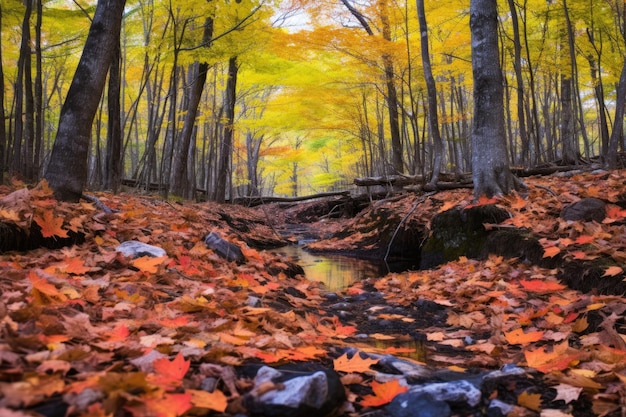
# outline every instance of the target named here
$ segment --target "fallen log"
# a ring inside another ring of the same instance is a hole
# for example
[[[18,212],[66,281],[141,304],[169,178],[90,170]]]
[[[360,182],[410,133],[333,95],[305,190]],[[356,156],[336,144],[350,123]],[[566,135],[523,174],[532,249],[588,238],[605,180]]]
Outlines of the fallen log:
[[[234,204],[252,207],[270,203],[293,203],[316,199],[332,197],[346,197],[350,195],[350,191],[340,191],[336,192],[328,192],[296,197],[273,197],[269,196],[265,197],[261,196],[237,197],[232,200]]]

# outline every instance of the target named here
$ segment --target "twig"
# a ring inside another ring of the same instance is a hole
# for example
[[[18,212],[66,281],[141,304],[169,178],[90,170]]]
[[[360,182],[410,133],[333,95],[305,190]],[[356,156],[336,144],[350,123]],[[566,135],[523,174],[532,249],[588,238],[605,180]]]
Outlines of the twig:
[[[387,262],[388,257],[390,253],[391,247],[399,230],[402,225],[407,219],[416,209],[419,204],[425,201],[427,197],[436,194],[436,191],[435,191],[424,194],[424,196],[416,201],[411,209],[399,223],[395,230],[389,243],[387,249],[386,253],[383,259],[384,262]]]
[[[110,208],[100,201],[96,196],[86,194],[82,193],[84,194],[81,194],[81,198],[93,203],[94,203],[97,208],[102,210],[107,214],[111,214],[119,211]]]

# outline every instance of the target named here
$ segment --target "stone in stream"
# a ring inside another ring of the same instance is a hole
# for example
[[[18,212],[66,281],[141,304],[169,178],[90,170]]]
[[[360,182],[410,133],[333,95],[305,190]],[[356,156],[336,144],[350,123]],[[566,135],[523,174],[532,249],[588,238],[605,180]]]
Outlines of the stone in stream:
[[[254,380],[254,387],[244,400],[244,404],[251,416],[282,417],[306,417],[310,416],[323,417],[331,414],[345,402],[346,398],[344,389],[338,374],[334,371],[315,364],[295,364],[283,366],[277,369],[266,366],[259,367]]]
[[[215,232],[211,232],[206,236],[204,241],[208,248],[212,249],[216,254],[225,259],[229,261],[234,261],[239,264],[244,263],[246,259],[241,250],[238,246],[234,244],[223,239],[219,234]]]
[[[396,396],[386,408],[386,411],[393,417],[447,417],[451,415],[451,408],[446,402],[435,399],[432,395],[424,392],[408,392]]]

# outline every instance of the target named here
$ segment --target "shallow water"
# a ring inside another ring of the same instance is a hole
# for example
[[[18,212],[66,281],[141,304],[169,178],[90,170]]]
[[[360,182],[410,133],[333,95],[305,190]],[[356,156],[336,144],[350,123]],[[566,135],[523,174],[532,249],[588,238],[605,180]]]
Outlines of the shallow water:
[[[312,281],[322,281],[328,290],[333,291],[339,290],[348,286],[355,281],[367,278],[377,278],[386,275],[390,270],[389,266],[381,262],[338,255],[324,254],[313,254],[306,251],[299,245],[291,245],[272,250],[271,252],[289,257],[303,268],[305,272],[305,276]]]

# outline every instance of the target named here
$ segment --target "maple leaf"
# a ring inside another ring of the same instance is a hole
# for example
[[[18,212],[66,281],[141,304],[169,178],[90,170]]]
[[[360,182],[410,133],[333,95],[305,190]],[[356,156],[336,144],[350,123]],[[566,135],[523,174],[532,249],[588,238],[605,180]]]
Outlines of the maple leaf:
[[[228,403],[226,395],[220,390],[215,390],[212,392],[197,390],[186,390],[187,393],[191,394],[191,402],[194,407],[213,410],[221,413],[225,411],[227,407]]]
[[[358,354],[353,355],[353,357],[349,358],[347,352],[343,355],[333,361],[333,366],[336,371],[347,372],[347,373],[356,372],[366,372],[370,371],[370,366],[375,364],[379,362],[379,359],[372,359],[368,357],[364,359]]]
[[[191,404],[192,395],[188,393],[176,394],[169,394],[165,393],[161,398],[146,398],[143,405],[125,407],[133,410],[137,409],[138,413],[132,413],[139,416],[170,417],[177,417],[182,415],[187,411],[192,408],[192,402]]]
[[[582,387],[575,387],[569,384],[559,383],[561,384],[551,387],[557,391],[557,395],[553,401],[563,400],[567,404],[578,399],[583,389]]]
[[[616,276],[623,273],[623,268],[622,268],[618,266],[612,266],[608,268],[607,268],[602,276]]]
[[[559,291],[565,289],[566,286],[557,282],[552,281],[536,280],[520,280],[520,284],[527,290],[533,292],[542,293]]]
[[[171,361],[166,358],[162,358],[156,359],[153,363],[153,367],[156,374],[156,380],[160,383],[167,385],[176,384],[180,383],[189,369],[190,365],[190,361],[186,361],[180,351],[175,358]]]
[[[45,238],[56,236],[62,238],[67,238],[68,236],[67,231],[62,228],[63,222],[64,222],[63,218],[54,217],[54,214],[49,210],[45,210],[42,215],[36,214],[33,219],[38,224],[41,229],[41,235]]]
[[[541,340],[544,333],[543,331],[534,331],[525,333],[521,327],[510,332],[504,334],[506,339],[509,344],[521,344],[523,345]]]
[[[408,387],[400,384],[398,378],[384,383],[378,383],[377,381],[373,381],[371,385],[374,395],[368,395],[364,396],[360,404],[367,407],[377,407],[389,403],[398,395],[407,391],[408,391]]]
[[[41,295],[45,297],[50,297],[60,301],[66,301],[67,297],[51,283],[48,280],[45,276],[41,276],[46,272],[39,270],[30,270],[28,277],[33,286],[32,291],[33,295],[38,298],[40,302],[46,301],[41,299]]]
[[[560,248],[556,246],[550,246],[552,247],[545,248],[544,251],[543,258],[551,257],[549,258],[551,258],[555,256],[559,253],[560,253]]]
[[[541,394],[531,394],[525,391],[519,395],[517,400],[519,405],[520,405],[535,411],[541,411]]]
[[[155,257],[143,256],[132,261],[132,265],[136,268],[143,272],[149,273],[153,274],[158,272],[159,267],[163,262],[169,258],[166,256],[159,257]]]

